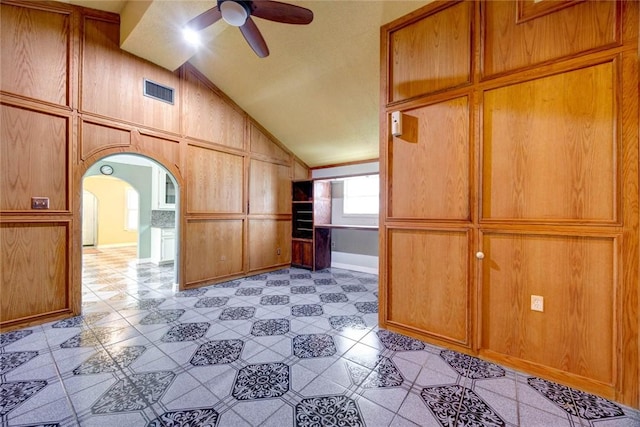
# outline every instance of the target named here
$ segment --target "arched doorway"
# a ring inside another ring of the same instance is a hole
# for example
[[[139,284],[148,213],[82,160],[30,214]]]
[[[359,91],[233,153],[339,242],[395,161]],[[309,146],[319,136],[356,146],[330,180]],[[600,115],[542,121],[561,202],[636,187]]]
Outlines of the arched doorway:
[[[113,274],[113,281],[125,285],[131,286],[134,282],[144,283],[147,288],[159,287],[177,289],[179,269],[179,185],[173,174],[155,160],[137,154],[119,153],[102,158],[87,169],[82,179],[83,191],[83,228],[82,232],[83,252],[82,259],[83,287],[93,281],[86,276],[90,270],[104,278],[109,271]],[[91,251],[86,248],[84,220],[91,215],[85,211],[85,205],[92,205],[84,200],[86,189],[96,196],[96,237]]]

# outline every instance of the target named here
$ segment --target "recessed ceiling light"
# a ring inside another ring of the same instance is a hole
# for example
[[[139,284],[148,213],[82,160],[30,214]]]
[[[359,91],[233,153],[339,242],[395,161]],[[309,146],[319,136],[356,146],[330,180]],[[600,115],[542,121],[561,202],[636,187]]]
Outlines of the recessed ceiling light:
[[[183,29],[183,36],[184,38],[190,45],[195,46],[199,46],[200,44],[200,36],[198,32],[188,27]]]

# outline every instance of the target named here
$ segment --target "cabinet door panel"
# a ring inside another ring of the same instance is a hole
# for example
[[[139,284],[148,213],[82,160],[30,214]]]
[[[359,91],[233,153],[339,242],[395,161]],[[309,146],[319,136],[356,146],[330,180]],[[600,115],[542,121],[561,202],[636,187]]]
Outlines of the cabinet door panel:
[[[389,322],[418,329],[422,332],[462,344],[468,343],[470,335],[468,328],[469,320],[469,275],[468,266],[469,238],[466,231],[418,230],[392,229],[389,233],[388,275],[387,318]]]
[[[69,231],[67,223],[4,223],[0,228],[0,278],[2,298],[0,298],[0,327],[5,322],[24,319],[30,316],[44,315],[69,308],[68,258],[67,253]]]
[[[614,382],[615,343],[614,326],[616,276],[615,257],[617,243],[614,238],[515,234],[485,233],[482,240],[485,257],[482,263],[482,347],[510,357],[525,360],[610,384]],[[531,294],[544,297],[543,312],[530,310]]]
[[[187,222],[186,233],[186,252],[183,258],[185,263],[186,279],[187,285],[230,275],[243,273],[243,220],[192,220]]]
[[[470,81],[471,59],[471,20],[474,2],[461,2],[399,29],[391,34],[389,90],[389,102],[399,101],[465,84]]]
[[[484,72],[487,76],[581,53],[590,50],[614,45],[619,42],[616,24],[618,23],[617,2],[609,1],[586,1],[558,2],[531,0],[517,1],[488,1],[483,3],[485,23],[484,40]]]
[[[188,146],[188,161],[189,175],[187,185],[187,208],[189,213],[200,212],[233,213],[243,213],[243,192],[244,162],[241,156],[226,153],[194,146]]]
[[[484,96],[482,215],[485,219],[555,221],[616,221],[617,149],[614,82],[614,62],[608,63],[487,91]]]
[[[291,214],[291,190],[290,167],[254,159],[250,161],[250,214]]]
[[[289,242],[291,238],[291,220],[251,219],[249,222],[249,266],[250,270],[257,270],[287,263],[291,261],[291,246]]]
[[[390,147],[390,155],[389,216],[399,218],[466,220],[470,218],[469,197],[469,170],[470,154],[468,125],[469,121],[469,107],[467,97],[463,97],[404,112],[406,125],[417,127],[417,142],[410,142],[394,137]]]

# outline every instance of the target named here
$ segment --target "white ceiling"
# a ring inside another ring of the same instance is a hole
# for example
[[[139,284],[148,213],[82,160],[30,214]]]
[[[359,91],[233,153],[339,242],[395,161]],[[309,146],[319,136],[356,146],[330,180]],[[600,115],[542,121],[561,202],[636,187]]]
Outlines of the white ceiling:
[[[244,40],[238,28],[232,27],[222,20],[202,31],[204,44],[197,50],[184,44],[181,33],[182,26],[192,18],[217,4],[214,0],[201,1],[183,0],[67,0],[73,4],[121,13],[121,48],[171,70],[189,61],[216,85],[307,164],[312,167],[378,158],[379,141],[380,63],[380,26],[427,4],[430,0],[284,0],[314,11],[314,21],[308,26],[287,25],[254,18],[269,47],[270,55],[263,59],[258,58]]]

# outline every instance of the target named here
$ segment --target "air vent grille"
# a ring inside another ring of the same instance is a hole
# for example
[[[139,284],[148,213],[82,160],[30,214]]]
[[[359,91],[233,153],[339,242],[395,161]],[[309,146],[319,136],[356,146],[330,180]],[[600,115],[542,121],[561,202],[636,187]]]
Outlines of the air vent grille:
[[[150,80],[144,79],[143,92],[144,95],[170,104],[174,104],[174,89],[166,86],[161,85]]]

